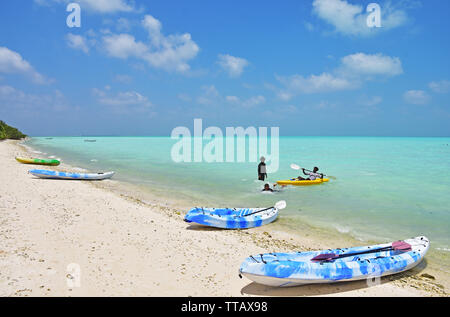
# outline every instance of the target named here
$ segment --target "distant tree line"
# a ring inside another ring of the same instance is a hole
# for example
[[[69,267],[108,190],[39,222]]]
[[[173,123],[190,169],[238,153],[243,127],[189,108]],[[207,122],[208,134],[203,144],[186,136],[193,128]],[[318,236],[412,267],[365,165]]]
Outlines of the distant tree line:
[[[19,140],[26,137],[26,135],[21,132],[17,129],[8,125],[4,122],[0,120],[0,140],[10,139]]]

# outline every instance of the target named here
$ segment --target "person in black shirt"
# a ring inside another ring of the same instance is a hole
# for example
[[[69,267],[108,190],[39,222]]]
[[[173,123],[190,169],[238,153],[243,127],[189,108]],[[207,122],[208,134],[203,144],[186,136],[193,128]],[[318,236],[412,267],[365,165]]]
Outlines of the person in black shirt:
[[[264,187],[265,188],[261,191],[266,192],[264,191],[272,192],[275,190],[271,189],[269,184],[265,184]]]
[[[266,168],[265,159],[266,158],[262,156],[260,159],[261,162],[260,163],[258,166],[258,180],[264,181],[267,177]]]

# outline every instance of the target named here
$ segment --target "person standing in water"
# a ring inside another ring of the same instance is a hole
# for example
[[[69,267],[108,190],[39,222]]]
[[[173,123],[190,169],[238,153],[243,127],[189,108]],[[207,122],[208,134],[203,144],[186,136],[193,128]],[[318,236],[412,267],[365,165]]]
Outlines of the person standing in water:
[[[258,168],[258,180],[264,181],[267,177],[266,166],[265,161],[265,157],[262,156],[260,159],[261,162],[259,163]]]

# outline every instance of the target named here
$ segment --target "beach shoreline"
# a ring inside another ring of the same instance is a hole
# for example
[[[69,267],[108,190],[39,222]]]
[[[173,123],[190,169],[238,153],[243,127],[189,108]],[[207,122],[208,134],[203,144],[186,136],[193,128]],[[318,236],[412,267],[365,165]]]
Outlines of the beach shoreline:
[[[276,230],[270,225],[264,227],[237,231],[219,230],[189,225],[183,222],[183,216],[190,206],[176,199],[162,200],[142,192],[135,186],[114,180],[91,183],[75,181],[38,180],[27,173],[31,166],[16,163],[14,156],[32,156],[26,149],[15,141],[2,141],[0,145],[0,155],[4,163],[0,168],[0,204],[2,241],[0,245],[0,296],[252,296],[448,296],[448,279],[437,275],[424,263],[409,272],[383,278],[380,285],[369,287],[365,281],[275,289],[259,285],[238,277],[238,268],[243,259],[251,254],[281,251],[299,251],[334,247],[327,241],[318,241],[316,236],[298,236]],[[81,268],[80,286],[68,286],[73,279],[72,267]],[[72,166],[63,164],[55,170],[75,170]]]

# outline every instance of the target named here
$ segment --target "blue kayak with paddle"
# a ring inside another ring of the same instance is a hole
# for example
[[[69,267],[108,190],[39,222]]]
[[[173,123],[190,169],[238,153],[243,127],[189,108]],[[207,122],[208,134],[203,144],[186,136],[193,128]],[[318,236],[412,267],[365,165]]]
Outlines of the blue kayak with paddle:
[[[429,248],[429,241],[424,235],[415,238],[384,244],[369,246],[317,251],[260,254],[251,256],[244,260],[240,268],[240,274],[257,283],[270,286],[285,287],[319,283],[328,283],[368,279],[394,274],[408,270],[418,265],[424,258]]]
[[[228,229],[241,229],[257,227],[273,222],[278,216],[279,210],[286,208],[286,201],[279,201],[273,207],[265,208],[194,208],[187,213],[184,220],[189,223],[195,223],[212,227]]]

